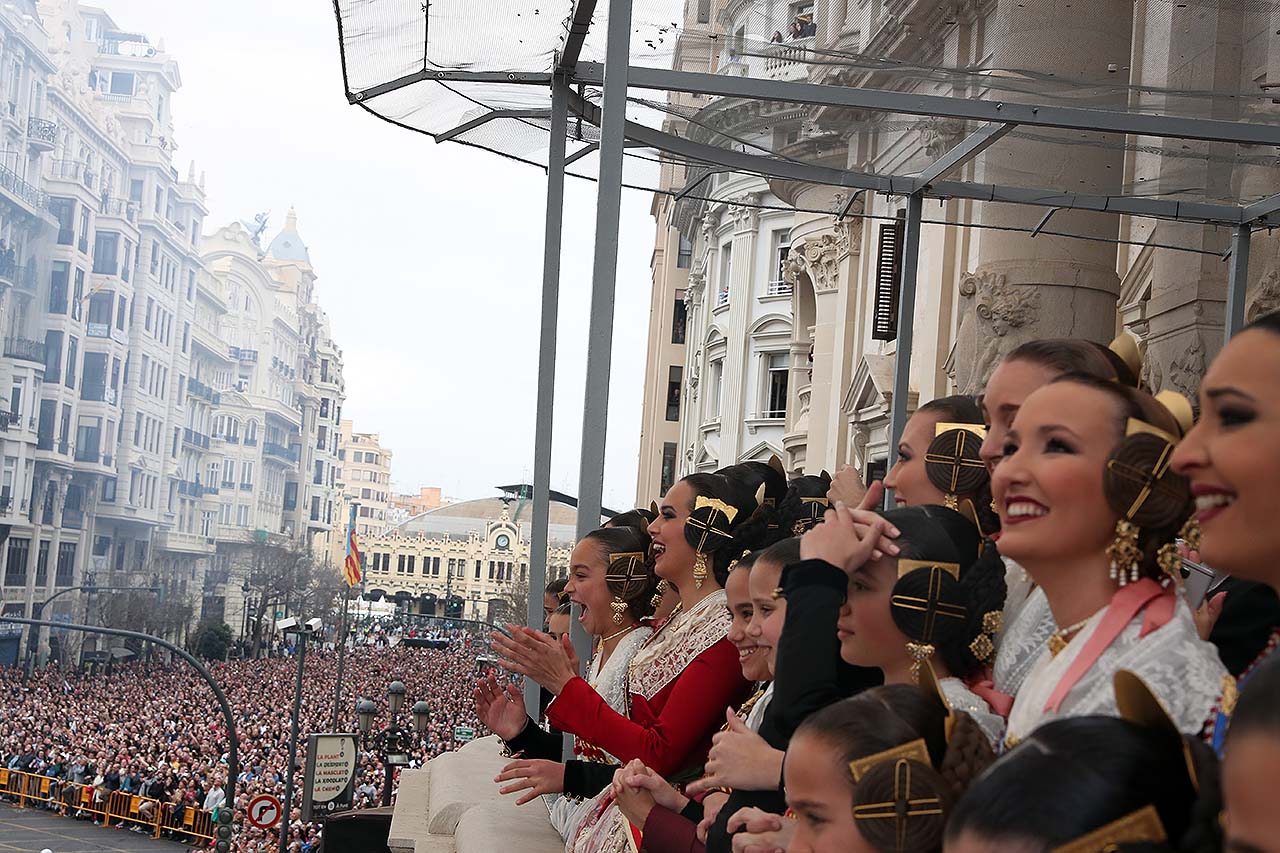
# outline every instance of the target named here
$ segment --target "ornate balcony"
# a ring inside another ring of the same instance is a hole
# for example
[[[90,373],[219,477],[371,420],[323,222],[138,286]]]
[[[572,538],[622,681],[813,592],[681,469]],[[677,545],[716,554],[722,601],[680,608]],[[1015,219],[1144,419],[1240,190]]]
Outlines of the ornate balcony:
[[[33,116],[28,118],[27,127],[28,144],[34,151],[50,151],[56,146],[57,126],[55,122]]]

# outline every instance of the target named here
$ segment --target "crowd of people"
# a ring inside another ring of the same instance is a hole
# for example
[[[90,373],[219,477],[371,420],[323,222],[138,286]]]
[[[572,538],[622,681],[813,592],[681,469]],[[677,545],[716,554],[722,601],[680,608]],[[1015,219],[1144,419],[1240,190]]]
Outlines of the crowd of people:
[[[0,669],[0,766],[51,777],[59,789],[90,785],[97,803],[116,790],[174,803],[175,809],[224,807],[228,744],[223,717],[205,682],[189,667],[181,664],[165,665],[115,664],[110,672],[89,677],[52,666],[36,673],[24,687],[20,669]],[[469,693],[481,644],[474,641],[474,631],[455,627],[439,632],[451,640],[447,649],[409,647],[400,642],[403,632],[416,629],[405,620],[379,619],[357,626],[344,660],[344,700],[338,731],[356,731],[355,704],[360,698],[374,699],[380,710],[374,729],[390,723],[385,701],[387,686],[396,679],[404,683],[411,703],[424,698],[432,709],[428,727],[411,752],[411,768],[455,747],[455,727],[480,728]],[[235,714],[239,745],[239,773],[235,781],[235,849],[241,853],[276,850],[278,831],[256,829],[242,819],[249,800],[260,792],[283,796],[297,658],[284,656],[211,663],[211,672],[225,692]],[[290,853],[316,850],[322,827],[301,821],[302,770],[307,733],[331,731],[337,673],[337,651],[329,648],[309,651],[304,663],[304,682],[294,794],[287,827]],[[385,772],[378,752],[361,746],[354,807],[380,806]],[[55,796],[49,807],[76,817],[76,799]]]
[[[1261,318],[1230,340],[1204,376],[1197,401],[1143,387],[1139,348],[1124,334],[1109,346],[1066,339],[1024,342],[997,365],[980,397],[950,396],[920,406],[905,425],[884,482],[863,483],[855,471],[788,478],[777,458],[686,476],[650,507],[624,514],[576,543],[567,583],[547,587],[545,630],[510,625],[490,637],[503,669],[535,680],[545,691],[540,721],[528,716],[516,686],[490,673],[477,679],[473,693],[478,716],[500,738],[511,760],[496,778],[522,804],[544,795],[568,853],[773,853],[903,853],[1189,851],[1280,851],[1280,815],[1271,792],[1280,769],[1280,530],[1272,518],[1280,496],[1280,313]],[[590,660],[579,661],[565,635],[573,614],[595,639]],[[561,760],[560,732],[575,736],[575,759]]]

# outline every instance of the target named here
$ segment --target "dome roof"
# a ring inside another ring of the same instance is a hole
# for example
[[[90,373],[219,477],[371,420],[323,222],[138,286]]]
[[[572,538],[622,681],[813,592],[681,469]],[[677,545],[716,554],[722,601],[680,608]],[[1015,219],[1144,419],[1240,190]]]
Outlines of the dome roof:
[[[310,264],[309,252],[297,231],[296,211],[291,207],[288,213],[284,229],[276,235],[267,248],[266,252],[267,256],[278,260],[291,261],[298,261]]]

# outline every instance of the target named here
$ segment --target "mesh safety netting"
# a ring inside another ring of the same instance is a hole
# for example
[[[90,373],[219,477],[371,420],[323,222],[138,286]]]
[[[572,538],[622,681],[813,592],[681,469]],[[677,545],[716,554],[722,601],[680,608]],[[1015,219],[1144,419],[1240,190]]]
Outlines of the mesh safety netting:
[[[963,3],[913,0],[634,0],[629,53],[631,66],[701,72],[732,77],[975,100],[1280,126],[1280,0],[1036,0]],[[568,0],[335,0],[347,95],[368,110],[403,127],[546,167],[551,88],[516,78],[551,73],[568,41],[576,3]],[[761,174],[777,163],[796,163],[883,177],[917,175],[980,126],[982,121],[736,96],[710,96],[630,88],[628,120],[697,145],[674,151],[663,135],[632,137],[624,157],[623,185],[705,199],[733,172]],[[1240,206],[1280,194],[1280,147],[1022,125],[947,178],[985,185],[1102,197]],[[569,175],[595,178],[599,90],[580,81],[574,87],[568,137]],[[582,47],[579,65],[604,62],[608,1],[599,0]],[[487,81],[431,79],[439,71],[506,74]],[[720,152],[755,155],[727,167]],[[404,84],[363,98],[362,93],[408,78]]]

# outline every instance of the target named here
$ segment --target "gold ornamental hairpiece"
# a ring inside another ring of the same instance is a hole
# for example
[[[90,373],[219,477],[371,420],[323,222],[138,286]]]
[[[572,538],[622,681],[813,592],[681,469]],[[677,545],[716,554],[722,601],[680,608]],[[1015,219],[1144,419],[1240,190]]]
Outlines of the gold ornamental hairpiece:
[[[726,520],[731,524],[738,513],[737,508],[718,498],[699,496],[695,500],[694,510],[705,508],[711,508],[725,516]]]
[[[1053,849],[1052,853],[1108,853],[1119,849],[1121,844],[1158,843],[1167,841],[1167,836],[1154,805],[1148,805],[1073,841]]]
[[[947,432],[954,430],[959,430],[971,433],[981,439],[985,439],[986,435],[986,429],[982,424],[966,423],[955,423],[939,422],[935,428],[935,437],[940,436]]]
[[[923,568],[938,568],[959,581],[961,568],[958,563],[922,560],[898,559],[898,577],[902,578],[913,571]]]
[[[909,742],[875,754],[851,761],[849,765],[855,783],[859,781],[874,767],[884,762],[902,759],[914,760],[931,767],[932,763],[925,741],[921,738]]]

